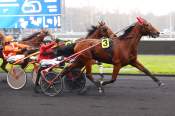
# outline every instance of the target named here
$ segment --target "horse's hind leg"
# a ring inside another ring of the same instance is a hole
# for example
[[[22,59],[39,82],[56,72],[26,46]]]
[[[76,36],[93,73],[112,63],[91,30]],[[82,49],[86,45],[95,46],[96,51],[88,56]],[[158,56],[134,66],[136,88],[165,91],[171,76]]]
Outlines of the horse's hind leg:
[[[89,62],[85,65],[86,71],[86,76],[91,82],[95,84],[96,83],[93,77],[92,76],[92,64],[93,63]]]
[[[120,65],[114,65],[112,76],[111,80],[107,81],[105,81],[101,84],[104,85],[109,84],[115,82],[118,75],[119,71],[121,67]]]
[[[27,60],[26,58],[22,64],[21,63],[21,68],[24,69],[27,67],[29,61],[28,57]]]
[[[87,62],[85,66],[86,70],[86,77],[93,83],[97,86],[99,93],[103,93],[104,91],[103,87],[102,89],[102,84],[100,80],[100,82],[96,82],[93,77],[92,74],[92,62],[90,61],[91,62]]]
[[[64,68],[60,74],[61,77],[63,77],[63,76],[71,71],[71,69],[76,68],[82,68],[84,66],[79,64],[79,63],[73,63]]]
[[[161,86],[165,84],[163,83],[157,78],[153,75],[152,74],[148,69],[143,66],[140,62],[136,60],[137,61],[132,62],[131,65],[135,67],[141,71],[143,72],[150,77],[152,77],[150,78],[154,80],[152,81],[154,81],[159,85],[157,86]]]

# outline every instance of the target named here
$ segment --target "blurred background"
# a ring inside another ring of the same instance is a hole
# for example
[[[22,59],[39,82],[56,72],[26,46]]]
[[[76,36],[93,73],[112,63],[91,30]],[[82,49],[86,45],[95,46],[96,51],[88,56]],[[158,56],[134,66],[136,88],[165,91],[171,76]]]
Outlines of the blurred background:
[[[103,20],[104,21],[116,32],[129,25],[135,22],[137,16],[141,16],[151,22],[155,26],[163,33],[165,33],[160,37],[165,37],[170,39],[171,40],[170,38],[175,36],[175,12],[174,1],[170,0],[163,1],[157,0],[151,1],[153,0],[131,0],[133,1],[127,0],[73,0],[61,0],[61,6],[62,4],[61,10],[62,14],[61,15],[61,28],[57,29],[50,29],[56,32],[63,33],[69,33],[80,34],[84,35],[87,31],[88,27],[89,29],[91,25],[96,25],[99,21]],[[9,29],[5,28],[7,29],[2,29],[3,31],[8,32],[12,31],[13,30],[15,34],[16,33],[23,31],[29,32],[33,30],[34,29]]]

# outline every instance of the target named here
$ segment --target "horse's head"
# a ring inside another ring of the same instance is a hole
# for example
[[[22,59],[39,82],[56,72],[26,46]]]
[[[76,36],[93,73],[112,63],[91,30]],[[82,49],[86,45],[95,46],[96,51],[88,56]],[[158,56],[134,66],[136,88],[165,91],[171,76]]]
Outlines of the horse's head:
[[[46,36],[53,36],[48,32],[50,31],[44,30],[39,30],[41,31],[36,32],[31,35],[29,35],[29,36],[22,39],[23,40],[19,42],[25,44],[26,44],[30,46],[37,47],[39,47],[43,40]]]
[[[52,36],[48,30],[46,30],[42,29],[37,36],[39,39],[40,37],[42,41],[44,38],[44,37],[48,36]]]
[[[137,17],[137,21],[138,20],[136,24],[138,24],[141,29],[141,32],[143,36],[150,36],[154,38],[159,37],[160,32],[154,27],[153,27],[151,23],[148,22],[144,19],[140,17]]]
[[[113,32],[105,23],[105,22],[102,21],[98,23],[100,24],[96,26],[92,26],[92,29],[88,30],[88,36],[87,34],[86,38],[94,38],[99,39],[103,37],[107,37],[108,38],[116,36]]]
[[[109,38],[116,37],[116,35],[117,34],[113,33],[112,29],[108,27],[105,23],[106,22],[101,21],[100,23],[99,21],[99,27],[98,25],[99,33],[100,33],[102,37],[108,37]]]

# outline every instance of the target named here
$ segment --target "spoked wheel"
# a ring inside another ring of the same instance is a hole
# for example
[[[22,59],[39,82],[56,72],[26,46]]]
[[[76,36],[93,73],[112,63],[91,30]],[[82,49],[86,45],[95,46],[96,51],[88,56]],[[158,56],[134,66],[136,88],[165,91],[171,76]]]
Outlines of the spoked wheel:
[[[58,75],[57,77],[57,74],[53,72],[49,72],[44,76],[46,77],[42,77],[40,81],[41,81],[40,84],[42,90],[44,94],[50,96],[54,96],[62,92],[63,88],[63,86],[62,77],[61,79]]]
[[[26,83],[26,74],[24,70],[20,67],[16,67],[14,65],[8,73],[7,78],[7,82],[9,86],[13,89],[20,89],[24,87]]]
[[[69,72],[69,73],[65,75],[63,79],[64,79],[65,88],[68,90],[72,92],[76,92],[77,93],[81,92],[81,90],[85,87],[86,81],[85,74],[81,73],[82,72],[78,69],[75,69],[74,71],[74,69]]]
[[[36,68],[35,66],[32,72],[32,82],[35,84],[37,76],[38,71],[38,67]]]
[[[35,84],[38,73],[38,71],[40,67],[38,63],[36,61],[35,57],[30,57],[30,60],[33,60],[29,63],[32,64],[33,64],[32,76],[32,80],[33,84]]]

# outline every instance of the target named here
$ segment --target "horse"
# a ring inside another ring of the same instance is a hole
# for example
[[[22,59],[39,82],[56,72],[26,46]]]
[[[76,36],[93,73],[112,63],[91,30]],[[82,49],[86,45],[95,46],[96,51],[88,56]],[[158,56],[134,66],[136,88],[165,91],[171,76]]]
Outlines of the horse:
[[[74,54],[73,48],[76,44],[77,42],[82,41],[82,42],[87,39],[91,38],[92,40],[92,38],[95,39],[100,39],[104,37],[109,38],[111,38],[116,37],[115,33],[113,33],[111,29],[108,27],[104,21],[100,21],[97,26],[92,25],[90,29],[88,29],[88,33],[87,34],[84,38],[80,38],[75,41],[75,43],[71,44],[66,46],[64,43],[59,46],[55,48],[55,56],[63,56],[67,57],[73,54]],[[101,78],[105,77],[103,75],[103,71],[101,69],[102,69],[102,65],[101,63],[96,61],[97,60],[91,60],[91,65],[95,64],[99,65],[100,70],[101,70],[100,73]]]
[[[44,38],[44,37],[49,36],[53,36],[46,30],[42,30],[37,32],[36,32],[32,34],[27,37],[24,38],[20,41],[18,43],[29,45],[32,49],[32,50],[29,49],[28,51],[27,49],[25,53],[26,55],[36,51],[39,47]],[[3,51],[1,48],[0,54],[0,58],[2,58],[3,62],[1,66],[2,69],[6,72],[8,72],[8,69],[7,71],[6,66],[8,63],[4,57],[3,52]],[[20,64],[23,69],[28,65],[28,59],[24,59],[26,60],[21,64]],[[1,32],[0,33],[0,38],[2,42],[3,44],[6,36]]]
[[[39,48],[42,41],[43,41],[44,37],[49,36],[51,36],[53,39],[53,37],[49,31],[47,30],[43,30],[36,32],[31,35],[27,36],[29,37],[24,37],[21,42],[20,40],[19,43],[29,45],[30,47],[38,49]]]
[[[88,33],[84,39],[88,39],[90,38],[93,39],[91,38],[96,39],[101,39],[102,37],[111,38],[115,36],[116,38],[116,36],[113,32],[109,27],[109,25],[108,27],[104,21],[100,21],[102,22],[97,22],[100,24],[96,26],[92,25],[91,28],[92,29],[88,29]],[[80,41],[79,39],[78,41]]]
[[[165,85],[159,79],[152,75],[152,74],[148,69],[144,67],[144,65],[140,63],[137,57],[138,52],[137,51],[139,42],[142,36],[149,36],[155,38],[159,36],[160,32],[154,27],[153,27],[151,23],[140,17],[137,17],[137,22],[136,22],[125,30],[124,34],[118,37],[115,37],[111,38],[112,43],[111,44],[110,52],[106,49],[102,48],[101,41],[102,40],[94,39],[89,39],[82,41],[84,42],[80,41],[72,48],[74,49],[74,53],[80,53],[77,57],[74,62],[73,62],[69,65],[62,71],[60,75],[61,77],[63,76],[73,68],[77,68],[77,67],[81,68],[86,67],[86,75],[89,80],[97,86],[100,93],[104,92],[103,91],[103,86],[108,84],[113,83],[116,81],[118,74],[121,68],[125,66],[130,64],[130,65],[135,67],[146,74],[147,75],[155,82],[160,86]],[[93,77],[91,71],[92,67],[91,60],[94,59],[98,61],[110,64],[113,64],[113,68],[112,77],[110,80],[102,81],[95,81]],[[90,45],[91,47],[92,48],[88,49],[87,49]],[[84,52],[81,53],[82,52],[80,51],[85,50]]]
[[[112,31],[106,24],[105,22],[101,21],[102,22],[97,22],[100,24],[96,26],[92,25],[90,29],[88,29],[88,33],[87,33],[86,37],[77,39],[78,40],[74,41],[76,42],[69,45],[65,46],[67,45],[62,45],[61,47],[59,46],[55,48],[55,50],[56,56],[66,56],[66,57],[71,55],[75,53],[74,52],[72,48],[76,45],[76,43],[80,42],[80,41],[82,42],[86,40],[91,38],[92,39],[101,39],[103,37],[109,38],[116,37],[116,36]]]

